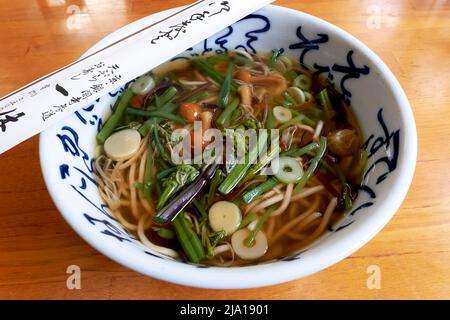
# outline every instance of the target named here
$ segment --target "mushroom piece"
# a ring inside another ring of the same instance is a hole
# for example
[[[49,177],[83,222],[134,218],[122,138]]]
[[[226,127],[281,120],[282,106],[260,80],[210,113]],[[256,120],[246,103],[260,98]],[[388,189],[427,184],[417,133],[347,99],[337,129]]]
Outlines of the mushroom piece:
[[[241,85],[238,90],[241,100],[241,104],[246,107],[251,107],[252,105],[252,94],[249,85]]]
[[[277,73],[274,72],[268,75],[254,76],[251,78],[251,82],[253,85],[267,88],[271,91],[273,95],[279,95],[284,91],[285,91],[287,87],[287,83],[285,78],[281,75]]]
[[[359,146],[359,140],[357,135],[355,131],[350,129],[342,129],[333,131],[328,134],[329,148],[332,153],[338,156],[347,156],[352,154],[358,150]]]

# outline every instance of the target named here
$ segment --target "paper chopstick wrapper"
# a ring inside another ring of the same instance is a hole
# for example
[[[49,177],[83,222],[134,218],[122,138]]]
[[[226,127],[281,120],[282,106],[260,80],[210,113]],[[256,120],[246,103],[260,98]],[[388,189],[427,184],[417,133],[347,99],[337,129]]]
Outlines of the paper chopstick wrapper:
[[[39,79],[24,87],[0,99],[0,154],[32,136],[40,132],[107,93],[161,64],[251,13],[274,1],[272,0],[229,0],[225,1],[201,0],[110,45],[92,54]]]

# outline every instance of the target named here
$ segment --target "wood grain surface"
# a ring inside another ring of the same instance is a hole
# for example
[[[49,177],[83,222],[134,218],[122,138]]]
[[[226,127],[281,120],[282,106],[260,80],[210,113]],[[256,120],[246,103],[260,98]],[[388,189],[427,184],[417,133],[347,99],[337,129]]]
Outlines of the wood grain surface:
[[[304,11],[334,23],[363,41],[385,61],[399,79],[412,105],[418,129],[419,151],[414,181],[405,201],[392,220],[373,240],[347,259],[317,274],[284,284],[264,288],[232,291],[196,289],[167,283],[140,275],[121,266],[105,257],[85,243],[65,222],[56,209],[44,185],[38,159],[38,137],[34,137],[0,156],[0,299],[24,298],[51,299],[158,299],[208,298],[227,299],[319,299],[450,298],[450,22],[450,1],[442,0],[349,0],[322,0],[318,1],[298,0],[285,0],[276,4]],[[160,10],[190,3],[182,0],[22,0],[8,1],[2,0],[0,14],[0,96],[78,58],[82,53],[100,39],[123,25]],[[66,268],[70,265],[78,265],[81,269],[81,290],[68,290]],[[381,289],[367,289],[368,266],[377,265],[381,271]]]

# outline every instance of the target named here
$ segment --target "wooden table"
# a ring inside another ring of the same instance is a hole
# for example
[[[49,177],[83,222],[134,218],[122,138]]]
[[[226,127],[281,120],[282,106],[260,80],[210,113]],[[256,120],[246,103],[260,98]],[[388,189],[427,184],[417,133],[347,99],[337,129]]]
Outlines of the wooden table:
[[[450,65],[450,1],[440,0],[370,0],[366,1],[322,0],[285,0],[276,4],[298,9],[332,22],[356,36],[381,56],[397,76],[412,104],[419,134],[419,152],[415,177],[409,193],[401,208],[387,226],[370,242],[350,257],[326,270],[306,278],[267,288],[232,291],[196,289],[171,284],[142,276],[111,261],[89,246],[67,225],[54,206],[43,182],[38,159],[38,137],[33,138],[0,156],[0,298],[27,298],[174,299],[189,298],[298,299],[335,298],[339,299],[422,298],[450,298]],[[123,25],[157,11],[184,4],[191,1],[142,0],[17,0],[2,2],[0,13],[0,96],[5,94],[75,59],[98,40]],[[82,290],[68,290],[66,286],[66,267],[73,264],[82,267]],[[368,277],[367,268],[376,264],[381,270],[381,289],[367,289],[366,282]]]

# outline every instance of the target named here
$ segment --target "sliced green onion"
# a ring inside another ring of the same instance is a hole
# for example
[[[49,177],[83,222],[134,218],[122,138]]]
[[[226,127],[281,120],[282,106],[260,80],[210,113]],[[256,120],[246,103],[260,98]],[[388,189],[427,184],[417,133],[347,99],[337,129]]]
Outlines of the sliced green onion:
[[[208,97],[209,96],[209,92],[207,91],[202,91],[195,94],[186,100],[188,102],[196,102],[204,99]]]
[[[215,54],[217,55],[213,55],[206,58],[207,59],[205,60],[213,65],[222,62],[228,62],[232,59],[231,58],[228,54]]]
[[[142,137],[145,137],[148,133],[151,127],[149,123],[147,122],[150,120],[148,120],[142,124],[139,128],[138,130]],[[152,120],[154,119],[149,119]]]
[[[184,225],[183,220],[185,220],[185,218],[183,214],[179,214],[172,222],[172,224],[174,228],[179,242],[182,247],[184,252],[189,260],[195,263],[199,263],[199,258],[196,251],[195,251],[193,246],[191,243],[187,233],[184,228]]]
[[[257,140],[257,145],[254,146],[245,157],[244,163],[239,163],[234,166],[230,173],[226,176],[225,180],[221,183],[218,189],[222,194],[229,194],[242,180],[245,176],[251,165],[253,165],[257,159],[259,151],[265,143],[267,139],[267,134],[266,136],[260,135]]]
[[[312,84],[312,80],[308,76],[304,74],[299,74],[293,81],[293,86],[294,86],[301,89],[301,90],[306,91],[310,89]]]
[[[268,130],[276,128],[275,127],[275,118],[272,109],[269,109],[267,117],[267,122],[266,126]]]
[[[196,59],[192,61],[192,65],[200,71],[208,76],[218,83],[222,85],[225,79],[225,76],[215,69],[213,65],[209,62],[204,60]],[[231,86],[235,86],[234,82],[232,80]]]
[[[120,97],[116,108],[114,112],[111,116],[106,122],[103,127],[97,135],[96,138],[99,143],[103,144],[107,138],[111,135],[114,130],[119,124],[127,108],[129,100],[134,96],[133,92],[129,88],[124,91]]]
[[[302,113],[309,117],[313,118],[317,120],[323,119],[324,116],[324,112],[318,107],[313,106],[302,110]]]
[[[206,237],[205,237],[207,249],[208,256],[214,256],[214,249],[220,241],[226,237],[226,232],[222,230],[223,231],[216,232]]]
[[[257,63],[251,60],[246,57],[239,54],[237,54],[233,56],[234,62],[235,60],[236,64],[252,66],[253,67],[257,65]]]
[[[289,157],[284,156],[279,158],[279,165],[278,172],[275,173],[275,177],[280,181],[287,184],[296,182],[300,180],[304,173],[302,167],[296,159]]]
[[[179,189],[179,185],[176,183],[170,183],[163,187],[162,193],[158,198],[158,202],[156,207],[157,209],[158,210],[162,208],[169,199],[171,197],[172,197],[175,192]]]
[[[149,199],[151,196],[151,188],[153,184],[153,164],[154,166],[153,149],[151,143],[149,139],[148,146],[147,157],[146,161],[146,165],[144,173],[143,190],[143,194],[144,198]]]
[[[292,125],[299,123],[303,123],[309,125],[315,128],[316,122],[306,116],[307,115],[302,114],[298,114],[290,120],[286,122],[279,127],[280,132],[281,131]]]
[[[325,153],[327,146],[327,141],[325,137],[321,136],[320,138],[319,145],[319,149],[317,153],[311,161],[310,165],[297,184],[294,189],[294,192],[297,193],[301,191],[316,169],[320,161],[323,157]]]
[[[228,66],[224,80],[224,81],[221,88],[218,100],[218,106],[222,108],[223,108],[229,103],[231,90],[231,83],[233,74],[234,64],[235,63],[230,63]]]
[[[286,151],[280,154],[280,156],[285,156],[294,157],[294,158],[302,156],[311,152],[319,148],[319,144],[316,142],[311,142],[311,143],[301,148],[293,148]]]
[[[233,126],[237,124],[241,118],[242,114],[242,111],[239,109],[235,109],[232,114],[229,121],[229,126]]]
[[[282,97],[283,96],[285,100],[284,102],[284,106],[289,107],[287,106],[291,106],[295,104],[295,101],[290,95],[287,91],[285,91],[282,93]]]
[[[292,112],[288,109],[284,107],[280,106],[277,106],[273,108],[273,114],[276,120],[281,123],[285,123],[292,119]]]
[[[303,94],[304,92],[306,102],[311,101],[313,98],[312,94],[308,91],[303,91]]]
[[[253,178],[265,167],[279,154],[280,148],[278,143],[274,143],[269,152],[264,154],[257,164],[253,165],[248,172],[243,181],[248,181]]]
[[[272,52],[270,60],[268,66],[270,67],[268,68],[273,68],[275,65],[280,56],[282,55],[283,51],[281,48],[275,48],[277,49],[273,49]]]
[[[186,124],[186,122],[184,119],[177,115],[167,112],[163,110],[153,111],[149,111],[141,109],[137,109],[132,107],[128,107],[125,111],[129,114],[140,116],[149,117],[154,117],[161,118],[173,121],[179,124]]]
[[[244,244],[248,247],[250,247],[252,246],[257,234],[261,229],[265,221],[269,218],[270,214],[274,211],[276,207],[274,206],[272,206],[264,212],[263,216],[258,220],[258,222],[255,227],[250,233],[249,237],[245,240]]]
[[[172,163],[170,155],[168,154],[161,141],[159,135],[158,129],[158,125],[155,123],[152,127],[152,135],[155,142],[156,147],[159,154],[163,160],[169,163]]]
[[[136,121],[133,121],[129,122],[125,125],[118,127],[114,130],[114,132],[123,130],[124,129],[134,129],[139,131],[139,130],[142,125],[140,122]]]
[[[144,190],[144,187],[143,183],[137,182],[135,182],[134,185],[135,188],[142,191]]]
[[[282,54],[283,55],[280,55],[274,66],[274,70],[275,69],[281,73],[283,74],[284,73],[287,71],[291,70],[293,64],[290,58],[286,55]]]
[[[302,104],[306,102],[306,98],[304,92],[300,89],[297,87],[291,86],[293,87],[290,87],[286,90],[290,97],[298,104]]]
[[[351,197],[351,188],[346,182],[344,185],[344,189],[343,194],[344,204],[345,210],[350,210],[353,206],[352,200]]]
[[[256,198],[268,191],[272,189],[279,183],[277,179],[273,178],[270,178],[261,184],[243,194],[242,198],[244,202],[248,204],[249,203],[251,202]]]
[[[221,170],[217,170],[211,182],[210,188],[208,192],[207,198],[208,202],[208,206],[210,206],[213,202],[215,194],[217,190],[217,188],[222,179],[222,176],[223,174]]]
[[[158,230],[157,233],[160,237],[165,239],[170,240],[174,239],[175,235],[175,234],[172,230],[164,228],[162,228]]]
[[[194,231],[191,224],[185,217],[183,213],[177,216],[172,222],[173,227],[174,225],[175,232],[183,250],[189,260],[194,263],[197,264],[205,258],[205,253],[202,245],[200,240],[198,236]]]
[[[240,99],[239,98],[235,98],[229,103],[218,117],[216,120],[216,124],[223,127],[224,126],[228,123],[234,111],[236,110],[240,103]]]
[[[197,211],[200,214],[201,218],[202,219],[207,219],[208,215],[206,209],[202,203],[196,199],[195,198],[192,202],[192,205]]]
[[[159,180],[161,180],[165,178],[171,174],[173,172],[177,170],[177,167],[171,167],[158,173],[156,177]]]
[[[289,80],[293,80],[297,77],[297,73],[293,70],[289,70],[291,71],[287,71],[284,75],[285,78]]]
[[[161,111],[167,113],[174,113],[178,110],[179,106],[180,105],[173,102],[168,102],[159,109],[152,109],[148,111]]]
[[[165,90],[163,94],[160,97],[160,105],[163,106],[173,99],[174,98],[178,91],[176,88],[177,87],[172,86]]]
[[[161,103],[161,99],[160,96],[156,95],[154,97],[154,103],[157,109],[160,109],[162,105]]]
[[[355,158],[357,162],[354,166],[352,170],[352,176],[359,179],[364,172],[365,169],[367,164],[368,159],[368,155],[367,150],[363,149],[360,149],[356,158]]]
[[[241,229],[249,225],[251,222],[255,221],[258,217],[259,216],[255,213],[253,212],[250,212],[243,218],[241,223],[239,227],[239,229]]]
[[[320,102],[323,108],[325,119],[326,120],[328,120],[330,115],[330,110],[332,109],[332,105],[329,97],[327,89],[326,88],[321,91],[320,91],[318,95],[318,99]]]

